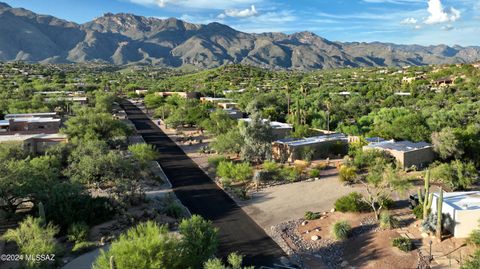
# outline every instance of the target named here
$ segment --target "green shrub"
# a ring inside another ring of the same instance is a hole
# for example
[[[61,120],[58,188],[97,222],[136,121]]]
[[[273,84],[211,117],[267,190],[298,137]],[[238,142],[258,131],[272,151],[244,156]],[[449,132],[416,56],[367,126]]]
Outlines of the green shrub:
[[[253,168],[247,163],[243,163],[235,164],[232,162],[227,162],[224,161],[220,162],[217,168],[217,175],[220,177],[224,179],[231,180],[235,182],[243,182],[248,180],[252,178],[253,176]]]
[[[313,220],[318,219],[320,218],[320,214],[317,212],[308,211],[306,212],[305,213],[304,218],[307,220]]]
[[[480,268],[480,249],[478,250],[476,250],[473,256],[469,257],[466,261],[462,266],[461,269],[476,269]]]
[[[469,236],[467,240],[467,243],[476,247],[480,247],[480,231],[479,229],[475,229],[477,230],[472,231]]]
[[[370,207],[367,203],[362,200],[362,195],[356,192],[353,192],[336,200],[335,204],[334,206],[336,211],[345,212],[366,212],[370,211]]]
[[[299,171],[294,167],[284,167],[281,171],[281,177],[286,181],[291,182],[295,182],[301,179],[301,172]]]
[[[416,219],[423,219],[423,205],[419,204],[421,205],[414,206],[416,207],[413,210],[413,214],[415,215]]]
[[[183,207],[176,202],[172,202],[164,208],[164,214],[165,214],[170,217],[177,219],[178,219],[184,216],[184,211]]]
[[[202,217],[194,215],[189,219],[183,219],[179,226],[179,236],[170,233],[166,226],[161,226],[152,221],[142,223],[122,234],[111,245],[107,252],[102,250],[93,265],[93,269],[110,269],[110,257],[114,257],[116,268],[120,269],[141,268],[156,268],[160,269],[181,268],[202,268],[203,263],[213,256],[217,249],[218,243],[218,239],[217,230],[210,221],[206,221]]]
[[[78,254],[86,253],[87,252],[97,247],[97,244],[93,242],[77,242],[79,243],[75,243],[74,247],[72,248],[72,252]]]
[[[262,166],[263,170],[269,172],[274,172],[272,173],[278,172],[281,168],[281,166],[275,162],[273,161],[265,161]]]
[[[333,225],[332,232],[333,235],[336,240],[344,240],[348,238],[351,232],[351,227],[348,223],[347,221],[338,221]]]
[[[388,211],[384,211],[380,213],[380,227],[384,229],[391,229],[398,228],[400,225],[399,221],[395,217],[391,216],[389,212]]]
[[[45,197],[40,199],[44,205],[45,209],[46,219],[54,223],[60,227],[62,231],[66,231],[73,223],[84,222],[89,225],[95,225],[101,223],[110,219],[116,212],[109,199],[104,197],[97,197],[93,198],[79,186],[66,182],[59,184],[54,184],[49,190],[50,192]]]
[[[395,201],[389,198],[381,197],[379,200],[379,204],[385,209],[389,209],[393,208],[394,204],[395,206]]]
[[[405,252],[409,252],[409,251],[413,250],[413,243],[411,239],[402,237],[397,237],[392,240],[392,245]]]
[[[357,176],[357,170],[355,166],[342,165],[339,169],[339,178],[341,182],[352,183],[356,180]]]
[[[312,168],[309,172],[309,176],[313,178],[316,178],[320,176],[320,170],[319,170],[315,168],[313,170]]]
[[[217,168],[220,163],[223,162],[227,162],[229,159],[227,157],[223,156],[213,156],[208,158],[208,163],[211,167],[216,168]]]
[[[41,225],[42,221],[38,218],[34,218],[30,216],[20,223],[18,228],[8,230],[3,237],[6,241],[13,241],[18,245],[20,254],[27,255],[56,254],[60,251],[59,247],[56,243],[55,236],[59,232],[59,228],[50,224],[43,226]],[[42,261],[38,262],[35,260],[24,260],[25,264],[27,268],[52,268],[53,266],[50,261]]]
[[[266,181],[277,180],[281,180],[281,165],[278,164],[272,161],[265,161],[262,166],[261,175],[261,180]]]
[[[78,222],[80,223],[75,223],[71,225],[68,229],[67,237],[70,242],[79,243],[87,240],[89,233],[89,229],[88,225],[83,222]]]

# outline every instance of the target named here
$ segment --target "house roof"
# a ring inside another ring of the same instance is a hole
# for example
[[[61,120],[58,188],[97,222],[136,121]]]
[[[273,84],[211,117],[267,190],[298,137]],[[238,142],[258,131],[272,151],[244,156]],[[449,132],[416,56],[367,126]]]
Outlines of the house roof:
[[[23,135],[19,134],[9,135],[0,135],[0,143],[5,142],[19,142],[34,138],[39,139],[66,139],[68,135],[57,133],[55,134],[33,134]]]
[[[417,143],[409,141],[395,141],[389,140],[391,141],[385,141],[381,142],[371,143],[365,147],[373,148],[377,148],[387,150],[393,150],[403,152],[408,152],[426,148],[431,148],[432,146],[431,144],[424,142],[419,142]]]
[[[270,126],[274,129],[293,129],[292,125],[287,123],[283,123],[274,121],[270,121]],[[247,122],[247,123],[252,121],[251,120],[250,118],[242,118],[238,120],[242,121]],[[265,123],[269,121],[267,119],[263,119],[261,120]]]
[[[52,117],[47,118],[37,117],[27,117],[25,118],[15,118],[14,121],[16,122],[20,122],[37,123],[41,123],[56,122],[60,122],[61,120],[62,119],[50,118]]]
[[[42,117],[53,117],[59,115],[55,112],[46,112],[44,113],[37,113],[19,114],[9,114],[5,115],[5,119],[22,118]]]
[[[449,192],[451,193],[444,192],[443,197],[443,202],[449,205],[457,210],[480,210],[480,191],[472,191],[468,192]],[[434,196],[438,197],[439,193],[434,193]]]
[[[291,147],[295,147],[302,146],[318,144],[326,142],[335,141],[348,141],[348,139],[344,134],[340,133],[336,133],[334,134],[324,135],[299,139],[290,139],[292,138],[283,139],[275,141],[275,143],[278,143],[287,145]]]

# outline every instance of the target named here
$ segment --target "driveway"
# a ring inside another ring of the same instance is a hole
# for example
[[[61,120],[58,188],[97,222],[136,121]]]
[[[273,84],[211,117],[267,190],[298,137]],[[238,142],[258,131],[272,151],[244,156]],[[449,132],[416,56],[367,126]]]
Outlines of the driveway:
[[[340,183],[337,176],[327,176],[311,182],[300,182],[276,186],[261,190],[253,195],[252,199],[242,203],[242,208],[260,225],[265,229],[270,229],[271,226],[294,219],[303,218],[305,211],[321,212],[322,211],[330,211],[334,206],[334,202],[340,197],[354,191],[362,192],[362,188],[346,186]]]
[[[200,215],[207,219],[213,221],[214,225],[219,228],[219,235],[220,243],[219,256],[225,257],[232,252],[237,252],[245,256],[246,264],[259,266],[264,265],[270,265],[275,262],[281,257],[286,255],[283,251],[265,232],[258,224],[254,221],[222,190],[159,128],[137,107],[127,101],[122,101],[122,105],[131,121],[147,143],[154,145],[160,153],[158,161],[173,185],[173,190],[182,203],[189,209],[191,213]]]

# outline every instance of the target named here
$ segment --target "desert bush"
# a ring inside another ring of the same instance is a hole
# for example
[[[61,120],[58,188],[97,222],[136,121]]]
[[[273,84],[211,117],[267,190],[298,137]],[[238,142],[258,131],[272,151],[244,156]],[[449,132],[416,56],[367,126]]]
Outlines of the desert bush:
[[[320,170],[319,170],[315,168],[313,170],[312,168],[309,172],[309,176],[313,178],[319,177],[320,175]]]
[[[436,226],[438,218],[436,213],[434,214],[429,214],[427,218],[423,220],[422,225],[423,230],[427,232],[435,232],[436,230]],[[451,230],[452,225],[454,225],[454,223],[450,215],[451,214],[442,214],[442,230],[444,231]]]
[[[217,168],[220,163],[223,162],[227,162],[229,159],[227,157],[223,156],[213,156],[208,158],[208,163],[211,167],[216,168]]]
[[[275,180],[281,180],[281,165],[278,164],[272,161],[265,161],[262,166],[262,180],[266,181]]]
[[[362,200],[362,195],[356,192],[353,192],[349,194],[344,196],[337,199],[334,206],[336,211],[345,212],[366,212],[370,211],[370,207],[367,203]]]
[[[480,247],[480,229],[475,229],[477,230],[473,230],[469,235],[468,240],[467,238],[467,243],[476,247]]]
[[[405,252],[409,252],[409,251],[413,250],[413,243],[411,239],[402,237],[397,237],[392,240],[392,245]]]
[[[72,252],[78,254],[82,254],[94,249],[95,248],[97,247],[97,244],[93,242],[84,242],[86,241],[82,242],[75,243],[73,249],[72,247]]]
[[[164,213],[168,216],[173,218],[178,219],[184,216],[184,210],[181,205],[180,205],[176,202],[172,202],[164,208]]]
[[[315,166],[315,169],[317,169],[321,171],[322,170],[323,170],[327,169],[329,165],[329,161],[324,161],[326,162],[321,162]]]
[[[295,167],[291,167],[285,166],[281,171],[281,176],[284,180],[289,182],[293,182],[297,181],[301,179],[301,172],[296,169]]]
[[[414,214],[416,219],[423,219],[423,205],[419,204],[421,205],[414,206],[416,207],[413,210],[413,214]]]
[[[18,228],[8,230],[3,237],[6,241],[13,241],[18,245],[20,254],[27,255],[56,254],[60,251],[55,239],[55,235],[59,233],[59,228],[51,224],[42,227],[42,220],[30,216],[20,223]],[[52,261],[39,261],[25,259],[24,261],[26,268],[52,268],[53,266]]]
[[[67,237],[70,242],[78,243],[86,241],[88,237],[89,232],[89,228],[87,224],[83,222],[79,222],[73,224],[68,228]]]
[[[393,208],[393,207],[395,203],[395,201],[390,198],[386,197],[381,197],[379,200],[379,205],[383,207],[381,208],[388,209]]]
[[[480,249],[478,250],[476,250],[474,254],[466,260],[464,264],[462,265],[461,269],[476,269],[480,268]]]
[[[341,165],[339,169],[339,178],[341,182],[349,183],[353,183],[355,180],[357,176],[357,170],[355,166]]]
[[[332,232],[333,235],[336,240],[344,240],[348,238],[351,232],[351,227],[348,223],[347,221],[338,221],[333,225]]]
[[[398,228],[400,225],[399,220],[394,217],[387,211],[384,211],[380,213],[380,227],[384,229],[391,229]]]
[[[235,164],[232,162],[228,162],[222,161],[224,162],[220,162],[217,168],[217,175],[222,178],[225,179],[231,180],[235,182],[244,182],[252,178],[253,174],[253,168],[247,163],[243,163]]]
[[[313,220],[318,219],[320,218],[320,214],[317,212],[308,211],[306,212],[305,213],[304,218],[307,220]]]
[[[67,231],[68,227],[75,223],[84,222],[89,225],[95,225],[108,220],[117,212],[108,198],[100,197],[93,198],[79,186],[67,182],[65,183],[55,184],[49,189],[49,193],[40,199],[44,205],[46,217],[47,221],[52,222],[59,226],[63,232]]]
[[[217,230],[210,221],[206,221],[202,217],[194,215],[191,219],[183,219],[179,226],[179,230],[180,236],[174,235],[169,232],[166,226],[161,226],[152,221],[140,224],[130,229],[111,244],[110,248],[106,251],[101,250],[100,254],[92,267],[95,269],[110,269],[110,257],[114,256],[115,268],[119,269],[142,268],[168,269],[179,268],[202,268],[203,263],[213,256],[218,246],[218,239]]]

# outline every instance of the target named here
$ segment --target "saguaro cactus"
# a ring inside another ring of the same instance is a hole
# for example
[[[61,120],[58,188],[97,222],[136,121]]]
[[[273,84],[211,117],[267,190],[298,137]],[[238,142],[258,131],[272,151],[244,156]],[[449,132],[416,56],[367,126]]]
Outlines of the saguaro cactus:
[[[423,220],[427,219],[428,215],[428,211],[430,210],[433,200],[433,196],[434,195],[429,192],[430,171],[428,170],[427,169],[426,174],[424,180],[424,191],[423,195],[421,189],[418,189],[418,196],[419,202],[423,207]]]
[[[436,236],[440,242],[442,239],[442,214],[443,196],[443,189],[440,188],[439,196],[437,202],[437,215],[436,232]]]
[[[44,206],[42,202],[39,202],[38,207],[39,219],[40,217],[41,223],[42,225],[46,225],[46,219]]]

